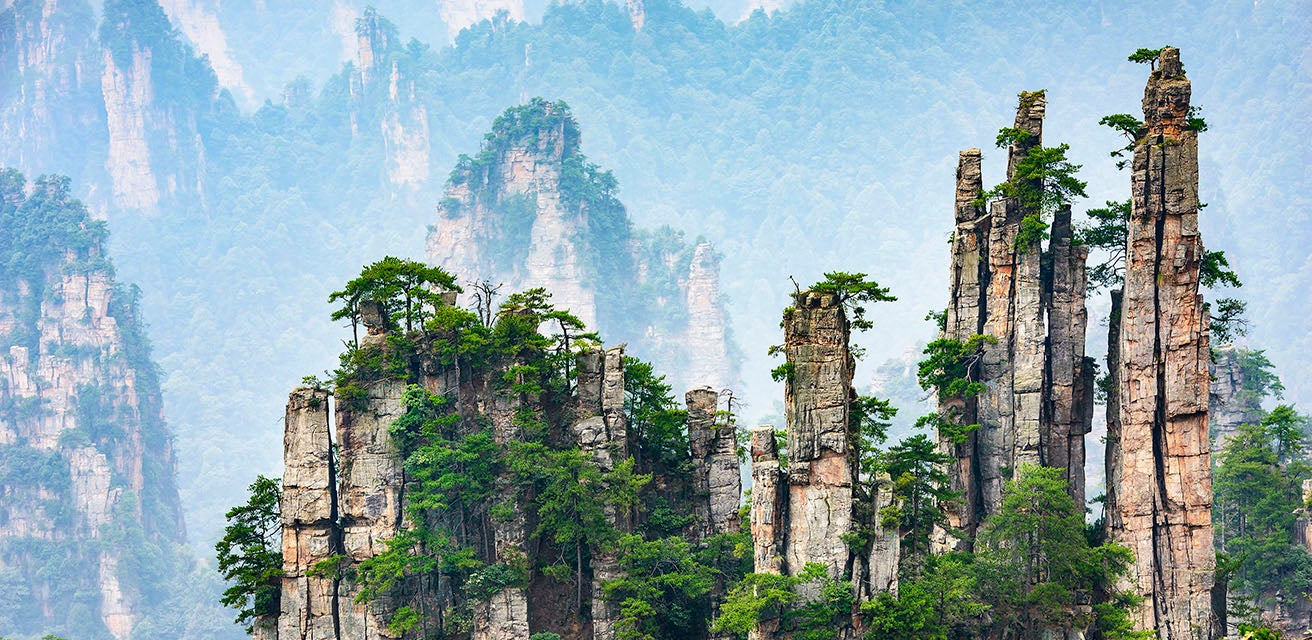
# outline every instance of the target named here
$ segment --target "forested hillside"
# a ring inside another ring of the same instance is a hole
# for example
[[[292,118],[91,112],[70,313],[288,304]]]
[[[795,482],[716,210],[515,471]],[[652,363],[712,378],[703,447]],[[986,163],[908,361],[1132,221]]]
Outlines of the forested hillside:
[[[108,215],[120,270],[144,288],[143,311],[154,327],[170,420],[179,426],[183,496],[199,537],[214,536],[219,511],[253,472],[275,466],[278,389],[322,367],[337,334],[324,319],[324,295],[368,257],[387,253],[418,257],[449,168],[504,108],[539,95],[568,102],[586,134],[581,146],[593,161],[613,169],[634,222],[705,236],[724,254],[723,275],[733,329],[746,356],[745,416],[775,413],[764,351],[776,321],[772,304],[792,289],[788,274],[808,282],[833,263],[870,273],[902,299],[888,308],[880,336],[862,338],[873,362],[882,361],[933,335],[924,313],[941,305],[953,162],[960,141],[992,139],[989,114],[1004,113],[1020,89],[1047,88],[1051,128],[1064,132],[1091,196],[1075,212],[1121,196],[1129,179],[1106,154],[1124,143],[1089,115],[1131,111],[1139,100],[1140,68],[1123,61],[1135,48],[1170,43],[1191,52],[1189,74],[1212,130],[1204,134],[1201,158],[1209,247],[1224,249],[1247,282],[1252,340],[1283,370],[1291,401],[1307,397],[1312,380],[1298,360],[1310,345],[1302,294],[1312,282],[1307,256],[1309,198],[1301,170],[1309,154],[1308,7],[1237,3],[1207,7],[1109,2],[1091,6],[815,0],[732,24],[674,3],[646,2],[641,30],[622,5],[588,2],[548,7],[540,22],[486,21],[460,34],[449,48],[431,23],[406,15],[364,15],[354,60],[329,78],[308,75],[253,113],[224,93],[215,76],[179,72],[198,57],[149,3],[106,2],[99,13],[70,0],[47,16],[30,0],[4,9],[0,32],[11,34],[0,47],[0,101],[7,140],[0,161],[34,171],[77,173],[89,204]],[[132,166],[115,161],[113,114],[143,112],[149,173],[160,199],[154,206],[124,208],[110,167]],[[129,51],[125,38],[154,52],[149,95],[106,112],[102,50]],[[281,58],[240,43],[267,41],[250,21],[223,21],[229,44],[264,74]],[[324,32],[309,17],[279,25],[289,35]],[[74,92],[83,99],[33,101],[37,86]],[[985,155],[986,170],[996,175],[1001,155]],[[191,479],[203,477],[223,490],[203,490]],[[79,166],[63,167],[70,154],[88,156]]]

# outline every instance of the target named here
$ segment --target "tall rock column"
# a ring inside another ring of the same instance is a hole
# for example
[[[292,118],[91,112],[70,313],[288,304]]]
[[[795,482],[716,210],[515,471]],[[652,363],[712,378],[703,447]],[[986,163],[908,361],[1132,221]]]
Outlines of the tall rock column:
[[[352,407],[342,396],[337,398],[336,426],[341,457],[341,470],[339,474],[339,505],[343,552],[353,565],[384,553],[387,543],[404,525],[404,473],[402,456],[391,437],[388,427],[406,411],[402,401],[405,385],[399,380],[381,380],[364,386],[369,397],[365,408]],[[384,597],[366,605],[355,602],[355,588],[352,584],[342,590],[339,610],[341,637],[368,640],[391,637],[385,626],[396,605]]]
[[[1208,320],[1199,291],[1199,269],[1204,250],[1198,231],[1198,194],[1197,133],[1188,127],[1190,88],[1176,49],[1165,48],[1149,80],[1143,102],[1146,135],[1136,143],[1132,174],[1133,207],[1128,226],[1129,236],[1119,343],[1120,437],[1110,443],[1108,455],[1118,459],[1121,473],[1108,490],[1115,493],[1112,537],[1135,552],[1134,580],[1122,586],[1136,590],[1146,601],[1134,614],[1139,628],[1156,630],[1164,640],[1215,638],[1219,635],[1211,605],[1214,564],[1210,451],[1208,432],[1209,370]]]
[[[1045,261],[1049,338],[1047,344],[1043,415],[1043,465],[1063,469],[1063,477],[1068,483],[1068,491],[1078,506],[1085,503],[1085,463],[1084,436],[1091,430],[1092,418],[1093,369],[1084,356],[1087,315],[1085,303],[1087,283],[1086,265],[1088,254],[1087,246],[1073,244],[1070,207],[1064,207],[1055,214],[1051,229],[1051,239]]]
[[[629,456],[627,420],[624,410],[624,346],[580,355],[578,366],[579,421],[574,425],[574,434],[581,449],[591,455],[603,472],[609,472]],[[594,640],[615,640],[617,633],[615,627],[618,616],[618,609],[604,599],[601,586],[606,582],[621,577],[618,557],[614,551],[598,548],[592,550],[592,620]],[[608,505],[605,514],[617,531],[624,533],[632,530],[631,515],[619,512],[613,505]]]
[[[991,219],[977,202],[983,192],[980,149],[972,148],[960,152],[956,180],[955,217],[956,225],[953,237],[949,305],[946,311],[943,337],[963,342],[983,331],[984,287],[988,281],[987,261],[983,259],[981,248],[987,245]],[[941,434],[939,440],[940,452],[952,456],[948,473],[952,489],[962,498],[945,509],[947,529],[936,527],[933,541],[936,552],[964,550],[967,543],[948,533],[948,529],[963,532],[967,540],[973,539],[982,509],[977,455],[979,435],[973,431],[964,442],[956,443]],[[940,415],[961,425],[977,424],[979,407],[976,397],[963,398],[941,398],[939,406]]]
[[[338,583],[333,577],[309,574],[315,564],[341,552],[342,543],[337,525],[338,519],[335,464],[331,454],[328,393],[320,390],[301,388],[292,392],[287,403],[285,422],[283,488],[280,510],[282,522],[283,570],[278,637],[308,640],[335,640],[340,638]]]
[[[785,353],[791,369],[785,388],[785,411],[788,435],[788,502],[785,561],[789,574],[799,573],[808,562],[826,565],[832,578],[840,578],[848,567],[850,551],[841,535],[854,530],[853,484],[856,479],[855,438],[849,418],[854,362],[849,350],[850,328],[838,296],[804,292],[797,294],[794,306],[784,317]]]
[[[710,536],[737,530],[739,521],[738,511],[741,494],[741,481],[734,423],[730,420],[717,420],[716,412],[719,396],[718,392],[709,387],[701,387],[687,392],[688,432],[694,471],[692,482],[694,497],[694,514],[698,517],[701,536]]]
[[[752,429],[750,439],[753,483],[751,509],[751,528],[754,550],[754,566],[757,573],[783,574],[783,554],[785,526],[787,522],[787,506],[785,477],[780,465],[776,435],[773,425],[762,425]]]
[[[980,375],[987,388],[979,399],[979,429],[977,433],[980,492],[980,510],[972,528],[998,508],[1005,480],[1024,463],[1040,463],[1040,423],[1045,334],[1041,287],[1041,258],[1038,246],[1018,247],[1016,242],[1024,217],[1038,212],[1027,211],[1018,199],[1008,198],[993,202],[989,211],[990,220],[987,247],[987,272],[983,303],[983,333],[997,340],[985,346]],[[1040,145],[1046,100],[1042,93],[1022,92],[1015,122],[1016,135],[1009,149],[1007,180],[1015,180],[1017,166],[1031,149]]]
[[[1069,206],[1053,213],[1050,242],[1045,250],[1040,239],[1025,240],[1026,219],[1043,219],[1044,186],[1026,164],[1032,151],[1041,146],[1046,97],[1042,92],[1021,92],[1014,127],[1004,130],[1009,139],[1006,191],[984,211],[979,149],[962,150],[958,163],[949,299],[941,337],[965,343],[974,335],[985,335],[981,356],[965,375],[985,385],[979,397],[940,397],[939,416],[958,425],[980,425],[962,443],[940,434],[939,451],[951,456],[948,473],[952,487],[962,498],[947,509],[945,526],[935,530],[932,545],[937,552],[969,549],[978,527],[1000,506],[1005,483],[1025,464],[1059,467],[1077,504],[1084,504],[1084,438],[1092,425],[1093,370],[1083,354],[1088,315],[1085,308],[1087,248],[1074,243]]]

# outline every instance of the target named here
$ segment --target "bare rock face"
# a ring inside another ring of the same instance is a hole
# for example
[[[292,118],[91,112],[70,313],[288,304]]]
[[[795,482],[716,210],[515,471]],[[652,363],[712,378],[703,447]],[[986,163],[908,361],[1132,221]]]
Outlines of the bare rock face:
[[[1224,345],[1213,350],[1214,357],[1211,366],[1212,383],[1210,389],[1209,414],[1209,427],[1211,431],[1213,455],[1217,454],[1225,445],[1227,439],[1236,433],[1241,424],[1257,424],[1264,415],[1259,394],[1245,392],[1245,377],[1238,352],[1233,345]]]
[[[784,574],[783,551],[787,519],[786,479],[780,466],[777,443],[774,427],[770,425],[762,425],[752,429],[750,437],[753,481],[751,509],[751,529],[753,541],[755,572],[762,573]]]
[[[788,513],[786,533],[785,563],[790,573],[800,572],[805,564],[813,562],[827,566],[832,577],[841,577],[850,553],[840,534],[854,531],[853,485],[857,471],[853,458],[855,437],[849,419],[854,362],[849,350],[850,329],[839,299],[833,295],[799,293],[794,309],[785,315],[785,353],[793,369],[785,388],[785,412],[788,428]]]
[[[1208,320],[1197,288],[1203,249],[1198,231],[1197,133],[1188,127],[1190,88],[1176,49],[1165,48],[1149,80],[1143,101],[1146,135],[1136,143],[1132,174],[1133,202],[1119,331],[1116,393],[1119,413],[1117,438],[1108,442],[1109,465],[1117,472],[1109,481],[1108,527],[1113,540],[1132,549],[1136,558],[1133,575],[1126,585],[1144,597],[1144,604],[1133,613],[1139,629],[1154,629],[1166,640],[1219,637],[1211,599],[1214,566],[1210,448],[1208,437]]]
[[[495,122],[477,158],[463,158],[453,170],[426,242],[427,261],[473,282],[485,280],[518,291],[541,286],[553,294],[553,303],[574,313],[592,329],[631,346],[631,351],[671,375],[669,379],[676,390],[705,385],[722,388],[730,385],[734,373],[719,282],[719,260],[709,242],[690,243],[669,228],[648,234],[633,233],[626,210],[611,188],[583,189],[572,167],[586,166],[593,184],[613,184],[613,178],[588,163],[581,152],[580,128],[564,103],[536,100],[503,113]]]
[[[1048,252],[1045,256],[1048,337],[1045,364],[1045,388],[1042,421],[1045,426],[1041,433],[1043,464],[1064,470],[1063,477],[1068,483],[1069,492],[1077,505],[1085,504],[1085,437],[1092,429],[1095,366],[1085,357],[1085,341],[1088,319],[1086,304],[1088,246],[1073,244],[1070,207],[1063,207],[1054,215]]]
[[[754,428],[751,435],[754,486],[751,509],[756,571],[798,576],[811,562],[824,566],[833,580],[851,579],[853,591],[860,601],[895,589],[900,549],[897,531],[885,531],[873,515],[893,502],[891,483],[885,475],[871,483],[874,495],[862,499],[856,493],[859,476],[859,437],[850,419],[854,362],[849,347],[850,329],[840,297],[807,291],[796,294],[794,306],[785,311],[783,323],[788,374],[785,390],[788,460],[786,470],[780,467],[778,448],[771,426]],[[780,637],[777,619],[762,624],[752,636],[763,639]],[[855,549],[849,542],[849,534],[865,532],[872,542]],[[843,627],[840,637],[855,633],[852,627]]]
[[[624,411],[624,346],[582,354],[579,360],[579,420],[574,427],[575,438],[581,449],[591,455],[603,472],[608,472],[629,456],[627,421]],[[603,598],[602,585],[606,582],[622,577],[616,551],[597,548],[592,551],[592,624],[594,640],[614,640],[617,636],[616,623],[619,618],[619,607]],[[631,532],[631,518],[611,505],[606,507],[606,516],[618,532]]]
[[[175,483],[172,442],[163,415],[157,370],[151,361],[134,296],[116,283],[103,252],[104,236],[81,204],[71,198],[68,180],[55,177],[38,179],[30,188],[17,172],[0,171],[0,217],[8,226],[0,232],[30,239],[16,253],[0,255],[0,376],[0,571],[13,606],[0,613],[0,626],[6,634],[38,636],[52,629],[74,636],[125,638],[163,603],[140,583],[135,563],[139,553],[155,554],[162,566],[172,567],[185,535]]]
[[[980,378],[988,387],[979,399],[979,461],[981,518],[993,514],[1000,503],[1004,483],[1023,463],[1040,463],[1040,421],[1043,374],[1043,316],[1039,246],[1018,247],[1017,240],[1024,217],[1038,212],[1026,211],[1016,199],[1002,199],[992,203],[987,248],[987,285],[984,296],[984,334],[997,339],[985,346]],[[1022,93],[1014,127],[1024,133],[1010,146],[1007,179],[1015,179],[1015,168],[1032,147],[1041,145],[1046,99],[1042,93]]]
[[[686,397],[688,412],[688,433],[693,465],[693,486],[694,513],[700,522],[702,537],[737,531],[739,524],[738,510],[741,493],[741,480],[734,422],[716,417],[719,393],[708,386],[687,392]]]
[[[982,357],[968,374],[987,386],[979,398],[940,397],[940,416],[959,425],[980,425],[960,444],[940,435],[940,450],[955,458],[948,470],[952,488],[963,496],[947,513],[947,527],[935,531],[933,545],[937,552],[968,549],[979,525],[1000,506],[1004,483],[1025,463],[1059,467],[1077,504],[1084,504],[1084,438],[1092,424],[1094,366],[1083,355],[1088,316],[1085,308],[1087,248],[1073,244],[1070,209],[1056,211],[1046,251],[1037,240],[1022,247],[1018,242],[1025,217],[1041,215],[1031,204],[1016,198],[996,199],[985,212],[979,149],[968,149],[960,153],[957,178],[950,286],[943,337],[963,342],[978,334],[986,336]],[[1017,168],[1031,150],[1041,145],[1046,98],[1042,92],[1022,92],[1013,131],[1017,132],[1008,150],[1008,181],[1018,181]],[[950,534],[949,530],[963,532],[963,539]]]
[[[973,335],[982,333],[986,306],[985,289],[989,272],[982,248],[986,246],[992,219],[977,202],[983,192],[980,149],[972,148],[960,152],[956,183],[955,214],[956,226],[953,237],[949,304],[946,310],[944,337],[964,342]],[[944,510],[947,527],[965,533],[965,540],[960,540],[942,528],[936,528],[933,538],[934,551],[939,553],[966,549],[982,517],[981,478],[975,454],[981,444],[977,430],[969,434],[965,442],[956,443],[943,436],[939,438],[940,451],[953,457],[949,472],[951,489],[963,497]],[[979,409],[977,397],[942,399],[939,412],[959,424],[966,425],[979,423]]]
[[[311,389],[298,389],[289,396],[285,420],[283,490],[280,512],[283,525],[283,572],[278,637],[312,640],[337,640],[340,628],[338,583],[330,577],[309,575],[316,564],[342,552],[338,515],[337,481],[335,463],[331,456],[328,393]]]

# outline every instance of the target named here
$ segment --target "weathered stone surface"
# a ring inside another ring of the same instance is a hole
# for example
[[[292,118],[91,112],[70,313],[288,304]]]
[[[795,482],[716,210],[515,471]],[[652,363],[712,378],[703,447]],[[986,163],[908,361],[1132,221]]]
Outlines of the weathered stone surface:
[[[1210,389],[1209,412],[1209,427],[1211,431],[1213,455],[1217,454],[1225,445],[1227,439],[1236,433],[1241,424],[1256,424],[1264,415],[1261,405],[1262,398],[1257,394],[1245,393],[1245,378],[1236,348],[1232,345],[1224,345],[1213,350],[1214,357],[1210,370],[1212,381]]]
[[[866,485],[874,495],[858,496],[859,458],[858,435],[850,419],[854,362],[849,347],[850,329],[840,296],[806,291],[795,294],[793,306],[784,313],[784,349],[788,370],[785,392],[788,458],[786,471],[781,468],[775,435],[771,426],[756,427],[750,437],[754,484],[751,508],[751,526],[757,572],[800,575],[811,562],[825,567],[832,579],[852,581],[852,594],[862,601],[882,592],[895,591],[900,550],[898,531],[883,531],[874,514],[893,503],[892,487],[886,476],[873,479]],[[763,639],[780,637],[780,619],[764,620],[749,637]],[[869,544],[853,549],[848,535],[863,530],[872,532]],[[839,628],[839,637],[855,637],[857,625],[855,619]],[[817,597],[812,584],[801,588],[801,598]]]
[[[964,342],[972,336],[983,332],[983,315],[985,304],[983,283],[987,282],[987,264],[981,249],[986,246],[991,219],[977,202],[983,191],[980,149],[974,148],[960,152],[956,183],[955,214],[956,226],[953,237],[949,300],[943,333],[944,337]],[[980,519],[981,486],[976,457],[978,434],[972,432],[964,443],[955,443],[945,436],[939,436],[939,452],[952,456],[948,471],[951,487],[962,498],[944,509],[947,528],[936,527],[933,538],[934,550],[939,553],[967,549]],[[940,402],[939,413],[960,425],[978,424],[978,400],[971,398],[948,398]],[[964,532],[964,541],[949,533],[948,529]]]
[[[703,387],[686,392],[686,401],[688,412],[688,433],[693,466],[692,486],[694,503],[693,511],[699,522],[701,536],[707,536],[736,531],[739,525],[738,511],[741,498],[741,479],[734,423],[730,420],[717,418],[716,412],[720,393],[709,387]]]
[[[980,524],[1000,506],[1004,483],[1026,463],[1060,467],[1077,504],[1084,503],[1084,437],[1092,426],[1093,369],[1083,356],[1088,314],[1085,309],[1087,248],[1073,244],[1070,207],[1054,212],[1047,250],[1037,241],[1022,247],[1016,243],[1026,216],[1042,216],[1033,203],[1013,197],[994,200],[984,212],[980,198],[983,191],[979,149],[961,151],[958,165],[949,303],[942,337],[965,342],[978,333],[987,337],[981,357],[967,375],[985,384],[985,390],[976,398],[941,398],[939,415],[959,425],[979,424],[979,428],[960,444],[940,436],[940,450],[953,456],[949,471],[952,489],[963,497],[947,510],[945,526],[935,530],[931,544],[937,552],[968,549]],[[1018,167],[1032,150],[1041,145],[1046,98],[1043,92],[1022,92],[1008,154],[1007,181],[1018,181]],[[1041,184],[1017,185],[1038,191]]]
[[[987,388],[979,399],[979,428],[977,432],[980,494],[978,515],[981,521],[996,511],[1001,499],[1003,484],[1023,463],[1040,463],[1040,420],[1043,371],[1043,340],[1044,312],[1042,304],[1040,252],[1038,247],[1017,247],[1016,242],[1024,216],[1037,212],[1026,211],[1016,199],[1001,199],[991,204],[983,310],[983,333],[997,340],[985,345],[980,376]],[[1046,98],[1041,93],[1022,93],[1014,127],[1028,135],[1018,136],[1008,151],[1008,180],[1014,179],[1016,167],[1030,149],[1041,144]]]
[[[277,634],[281,638],[300,638],[306,640],[336,640],[338,636],[338,586],[332,578],[308,575],[315,564],[341,552],[341,539],[338,527],[337,480],[331,449],[329,395],[324,391],[302,388],[291,392],[285,415],[283,491],[280,511],[282,520],[283,566],[281,605]]]
[[[1093,398],[1093,369],[1084,356],[1087,315],[1085,303],[1087,283],[1086,267],[1088,252],[1087,246],[1073,244],[1070,207],[1063,207],[1054,215],[1048,252],[1045,256],[1047,276],[1045,289],[1048,314],[1048,336],[1046,352],[1042,442],[1043,465],[1063,469],[1063,477],[1068,483],[1068,491],[1078,506],[1085,503],[1085,470],[1084,437],[1091,429]]]
[[[624,409],[624,346],[580,355],[578,387],[580,420],[574,425],[575,438],[581,449],[591,455],[603,472],[608,472],[629,456],[627,418]],[[613,640],[617,637],[616,623],[619,617],[618,606],[604,599],[601,587],[605,582],[621,577],[618,558],[613,550],[597,548],[592,551],[592,626],[594,640]],[[607,505],[605,514],[619,532],[632,532],[631,514],[621,513],[612,505]]]
[[[763,425],[751,429],[750,440],[753,482],[751,509],[751,527],[754,549],[754,564],[756,572],[779,574],[784,572],[783,558],[787,517],[786,480],[778,460],[778,450],[774,427],[770,425]]]
[[[1136,560],[1132,577],[1123,584],[1146,598],[1133,615],[1139,629],[1155,629],[1164,640],[1219,637],[1211,600],[1214,564],[1210,448],[1208,437],[1208,323],[1197,281],[1203,249],[1198,231],[1197,133],[1187,127],[1190,91],[1176,48],[1165,48],[1149,80],[1143,101],[1146,135],[1135,146],[1132,180],[1133,199],[1119,336],[1119,435],[1108,447],[1119,473],[1107,490],[1115,495],[1108,521],[1113,539],[1133,550]]]
[[[838,296],[805,292],[796,295],[795,306],[784,316],[785,355],[792,369],[785,387],[785,414],[788,432],[788,499],[785,564],[790,575],[812,562],[827,566],[832,577],[840,578],[848,564],[849,548],[840,536],[854,530],[853,484],[857,473],[852,457],[855,437],[849,419],[854,363],[848,347],[850,330]]]

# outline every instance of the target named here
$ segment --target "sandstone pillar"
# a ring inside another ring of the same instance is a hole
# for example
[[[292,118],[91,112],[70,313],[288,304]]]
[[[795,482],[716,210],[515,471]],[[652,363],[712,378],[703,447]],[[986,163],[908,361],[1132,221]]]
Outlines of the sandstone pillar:
[[[578,365],[579,420],[574,426],[575,437],[582,450],[590,454],[603,472],[609,472],[629,456],[627,421],[624,411],[624,346],[581,354]],[[604,600],[601,585],[620,576],[618,558],[613,550],[598,548],[592,550],[592,619],[594,640],[614,640],[616,636],[615,624],[618,618],[618,607]],[[607,517],[620,533],[632,531],[631,514],[621,513],[612,506],[607,506]]]
[[[857,471],[854,459],[855,437],[849,418],[854,362],[849,350],[850,327],[838,296],[803,292],[796,296],[795,305],[784,317],[785,352],[791,371],[785,386],[785,412],[788,434],[788,503],[786,532],[785,565],[789,574],[797,574],[809,562],[826,565],[832,578],[840,578],[848,565],[850,550],[841,535],[854,531],[853,487]]]
[[[981,248],[987,245],[991,219],[977,202],[983,191],[980,149],[974,148],[960,152],[956,183],[955,215],[956,225],[953,237],[949,300],[943,332],[945,338],[964,341],[983,331],[984,289],[987,279],[987,261],[982,259]],[[940,527],[936,528],[933,539],[934,551],[940,553],[967,549],[980,519],[981,500],[977,452],[979,434],[971,433],[965,442],[956,443],[940,434],[939,441],[940,452],[952,456],[948,472],[952,489],[962,497],[944,510],[948,529],[964,533],[964,541]],[[938,409],[943,418],[960,425],[978,424],[978,403],[976,397],[964,398],[941,398]]]
[[[1191,90],[1176,49],[1165,48],[1149,80],[1143,101],[1146,135],[1136,143],[1132,175],[1133,207],[1128,226],[1128,247],[1119,340],[1119,438],[1109,444],[1108,455],[1116,458],[1121,473],[1108,490],[1115,493],[1112,538],[1135,551],[1134,581],[1121,586],[1135,589],[1146,601],[1134,614],[1139,629],[1155,629],[1164,640],[1215,638],[1219,635],[1211,605],[1214,565],[1211,476],[1208,425],[1209,360],[1208,323],[1198,282],[1203,249],[1198,231],[1198,192],[1197,133],[1187,126]]]
[[[985,346],[980,379],[987,387],[979,400],[979,429],[977,433],[981,498],[977,524],[997,510],[1004,483],[1022,463],[1040,463],[1040,421],[1043,368],[1044,311],[1042,304],[1040,247],[1017,247],[1016,240],[1025,216],[1039,212],[1027,210],[1018,199],[1001,199],[990,205],[986,285],[983,306],[983,333],[997,340]],[[1042,140],[1042,124],[1047,102],[1042,92],[1023,92],[1021,96],[1014,127],[1018,133],[1008,150],[1007,180],[1015,180],[1017,166]]]
[[[283,572],[278,637],[311,640],[336,640],[339,636],[339,600],[336,580],[326,576],[310,576],[310,569],[317,563],[341,552],[341,540],[336,524],[338,518],[335,469],[330,447],[328,394],[324,391],[302,388],[293,391],[288,400],[285,419],[283,489],[280,511],[283,525]]]
[[[694,471],[692,481],[695,514],[702,537],[737,531],[739,522],[738,511],[741,497],[741,479],[734,422],[716,417],[719,394],[711,387],[702,387],[687,392],[685,397],[688,414],[688,434]]]
[[[1087,324],[1085,300],[1087,284],[1086,266],[1088,253],[1087,246],[1073,244],[1070,207],[1063,207],[1054,216],[1048,253],[1045,257],[1047,265],[1048,330],[1043,415],[1043,465],[1063,469],[1063,477],[1068,483],[1068,491],[1078,506],[1085,504],[1084,437],[1091,430],[1092,370],[1085,360],[1085,339]]]
[[[776,435],[773,425],[761,425],[752,429],[750,439],[753,481],[751,509],[751,531],[753,542],[755,571],[759,573],[783,574],[786,525],[788,521],[787,484],[785,475],[780,465]],[[770,640],[776,636],[780,621],[776,618],[763,621],[749,635],[749,640]]]

